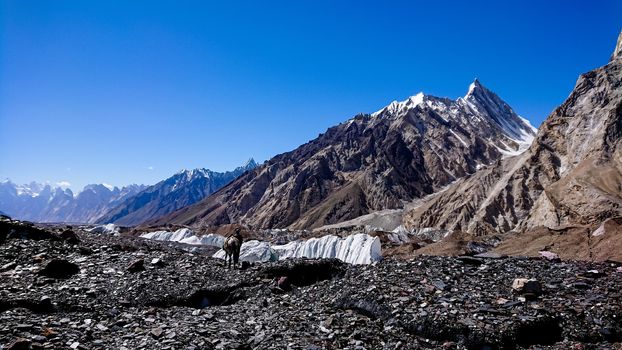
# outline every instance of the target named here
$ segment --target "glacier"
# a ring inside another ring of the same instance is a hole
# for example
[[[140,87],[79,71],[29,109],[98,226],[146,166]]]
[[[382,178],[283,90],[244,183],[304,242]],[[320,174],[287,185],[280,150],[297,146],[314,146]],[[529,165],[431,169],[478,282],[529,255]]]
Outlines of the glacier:
[[[335,258],[350,264],[369,264],[382,259],[381,243],[379,238],[362,233],[358,233],[342,238],[334,235],[330,235],[304,240],[296,240],[285,244],[275,245],[265,241],[251,240],[244,242],[241,247],[240,260],[250,262],[265,262],[281,260],[289,258]],[[209,234],[198,236],[191,230],[187,228],[183,228],[176,231],[156,231],[144,233],[140,237],[153,240],[177,242],[192,245],[208,245],[222,248],[226,237],[216,234]],[[213,255],[214,258],[225,259],[225,251],[221,249]]]
[[[183,228],[173,232],[167,231],[155,231],[142,234],[140,237],[148,239],[163,241],[169,241],[195,245],[208,245],[222,247],[224,243],[224,237],[216,234],[209,234],[198,236],[191,230],[187,228]]]
[[[278,255],[277,257],[269,242],[262,241],[256,240],[250,240],[243,243],[240,250],[240,261],[255,262],[267,262],[274,261],[278,260]],[[221,249],[213,255],[214,258],[225,259],[225,251]]]
[[[329,235],[311,239],[294,241],[281,245],[271,245],[267,242],[252,240],[243,243],[241,248],[240,257],[240,261],[257,262],[264,262],[280,260],[291,258],[335,258],[350,264],[369,264],[382,259],[381,246],[380,238],[361,233],[351,235],[344,238],[333,235]],[[221,249],[212,257],[223,259],[225,258],[225,252]]]

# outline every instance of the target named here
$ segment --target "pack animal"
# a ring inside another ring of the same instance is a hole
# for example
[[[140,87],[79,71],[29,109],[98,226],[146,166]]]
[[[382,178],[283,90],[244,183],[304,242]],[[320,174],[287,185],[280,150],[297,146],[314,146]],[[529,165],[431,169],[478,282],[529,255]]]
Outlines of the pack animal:
[[[232,261],[233,263],[233,267],[236,268],[238,264],[239,260],[240,251],[243,240],[241,234],[239,227],[233,233],[226,237],[225,242],[224,240],[223,248],[226,254],[225,259],[225,265],[228,265],[229,269],[231,266]]]

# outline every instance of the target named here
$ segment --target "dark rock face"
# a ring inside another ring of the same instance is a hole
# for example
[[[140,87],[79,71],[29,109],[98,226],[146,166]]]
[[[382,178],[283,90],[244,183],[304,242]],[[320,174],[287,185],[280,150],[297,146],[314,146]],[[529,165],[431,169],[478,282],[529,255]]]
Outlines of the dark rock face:
[[[409,261],[386,259],[373,265],[349,265],[333,260],[295,260],[253,265],[244,270],[227,270],[222,261],[197,253],[190,254],[176,245],[127,237],[84,235],[77,231],[81,239],[77,246],[58,240],[9,239],[0,248],[0,266],[15,265],[0,272],[0,346],[7,346],[21,337],[46,348],[179,348],[306,348],[472,349],[615,349],[622,340],[622,293],[620,289],[622,274],[615,263],[562,262],[535,259],[467,257],[478,263],[446,257],[419,257]],[[32,258],[42,254],[73,260],[81,272],[65,280],[50,279],[35,272],[41,261]],[[512,281],[525,276],[540,281],[542,293],[530,299],[512,290]],[[142,273],[129,273],[125,268],[138,259],[145,261],[161,260],[168,262],[161,267],[145,263]],[[277,285],[285,277],[290,288],[281,288]],[[590,288],[577,288],[578,283]]]
[[[480,167],[494,163],[507,153],[519,152],[535,134],[534,130],[497,96],[476,81],[471,86],[467,95],[456,100],[420,95],[414,96],[403,102],[395,102],[371,115],[359,115],[348,121],[328,129],[324,134],[292,151],[277,156],[242,176],[201,202],[145,224],[156,225],[173,224],[201,226],[237,223],[259,228],[287,227],[292,228],[312,228],[353,218],[376,210],[402,207],[403,203],[435,192],[457,179],[473,173]]]
[[[268,266],[262,269],[262,276],[268,278],[275,278],[279,279],[284,277],[287,278],[287,284],[291,284],[297,286],[306,286],[314,284],[320,281],[331,279],[341,274],[344,268],[344,263],[336,259],[324,259],[320,260],[287,260],[276,265]]]

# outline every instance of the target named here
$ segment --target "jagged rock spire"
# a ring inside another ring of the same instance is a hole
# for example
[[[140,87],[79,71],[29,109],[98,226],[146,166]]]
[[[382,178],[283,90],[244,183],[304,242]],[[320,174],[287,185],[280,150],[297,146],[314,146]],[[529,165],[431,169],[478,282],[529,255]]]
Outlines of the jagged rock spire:
[[[614,51],[612,55],[610,60],[613,61],[613,60],[622,58],[622,31],[621,31],[618,37],[616,46]]]

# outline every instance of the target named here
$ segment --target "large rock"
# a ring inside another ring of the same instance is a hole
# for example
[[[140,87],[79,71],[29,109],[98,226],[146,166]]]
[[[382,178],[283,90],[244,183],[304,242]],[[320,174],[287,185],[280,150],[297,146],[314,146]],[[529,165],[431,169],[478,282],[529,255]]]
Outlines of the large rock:
[[[538,296],[542,294],[542,287],[539,281],[535,279],[522,278],[518,278],[513,280],[512,286],[512,290],[516,293],[527,295]]]
[[[47,263],[47,264],[39,273],[42,275],[53,278],[62,279],[66,279],[76,274],[80,271],[79,267],[75,264],[68,261],[64,259],[54,259]]]
[[[8,344],[6,349],[9,350],[30,350],[31,348],[32,343],[30,340],[23,338],[19,338]]]

